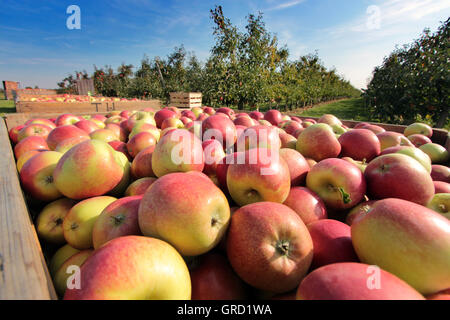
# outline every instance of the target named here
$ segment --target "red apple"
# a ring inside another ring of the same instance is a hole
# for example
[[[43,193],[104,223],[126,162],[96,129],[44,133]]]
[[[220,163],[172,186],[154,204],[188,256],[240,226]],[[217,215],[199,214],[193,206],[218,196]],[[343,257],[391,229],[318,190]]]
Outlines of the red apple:
[[[156,124],[157,128],[161,128],[163,121],[169,118],[176,118],[177,116],[178,115],[174,112],[170,110],[166,109],[162,109],[155,113],[154,119],[155,119]]]
[[[184,124],[180,119],[176,118],[167,118],[162,122],[161,127],[162,130],[169,127],[178,128],[183,128],[184,126]]]
[[[264,120],[268,121],[274,126],[278,126],[278,125],[282,120],[282,114],[277,110],[268,110],[264,115]]]
[[[237,134],[235,126],[233,122],[229,118],[217,115],[213,115],[205,119],[202,123],[202,132],[203,140],[208,140],[213,138],[219,141],[224,147],[224,148],[228,148],[234,145],[237,139]]]
[[[307,188],[303,187],[292,187],[287,198],[283,204],[289,207],[295,211],[306,225],[310,223],[318,220],[327,218],[327,211],[324,203],[322,199],[315,193]]]
[[[359,204],[353,208],[351,210],[348,214],[345,221],[347,224],[351,226],[353,222],[361,216],[362,216],[368,213],[376,202],[375,200],[368,200],[370,201],[366,201]]]
[[[420,134],[413,134],[409,136],[407,136],[407,140],[408,138],[416,148],[420,147],[420,146],[428,143],[432,143],[431,139],[424,135]]]
[[[119,152],[122,152],[127,158],[129,162],[130,160],[130,163],[133,159],[129,153],[128,154],[127,144],[124,142],[117,140],[113,141],[108,142],[108,144],[115,150]]]
[[[342,148],[341,152],[341,156],[348,157],[358,161],[363,161],[364,159],[368,162],[374,158],[379,155],[381,150],[380,143],[377,136],[371,131],[366,129],[354,129],[344,133],[340,136],[338,140]]]
[[[226,115],[230,118],[233,116],[234,116],[235,112],[230,108],[226,107],[222,107],[217,110],[216,109],[216,113],[222,113]]]
[[[24,139],[15,145],[14,150],[14,154],[16,158],[17,159],[18,159],[25,153],[32,150],[49,150],[49,148],[45,139],[39,136],[31,136]]]
[[[219,183],[217,179],[217,174],[216,172],[218,163],[225,157],[225,153],[222,146],[219,141],[212,139],[203,142],[202,145],[204,156],[205,166],[203,172],[210,177],[212,181],[218,185]]]
[[[316,121],[319,123],[324,123],[330,125],[330,126],[335,125],[341,126],[342,124],[342,122],[335,116],[331,114],[324,114]]]
[[[259,120],[265,119],[264,118],[264,114],[258,111],[253,111],[249,113],[249,116],[254,119],[258,121]]]
[[[142,150],[136,155],[131,164],[131,174],[133,178],[137,179],[145,177],[154,177],[155,175],[152,169],[152,156],[155,146],[151,146]]]
[[[314,124],[305,129],[298,137],[296,148],[304,157],[308,157],[313,159],[316,161],[320,161],[324,159],[337,157],[341,151],[341,146],[332,129],[329,125],[322,123]]]
[[[31,136],[40,136],[46,139],[49,134],[52,130],[52,128],[46,125],[37,123],[33,123],[35,124],[30,124],[22,128],[18,133],[17,137],[19,142],[25,138]]]
[[[234,122],[235,125],[241,125],[246,127],[250,127],[255,125],[255,121],[251,118],[247,116],[238,116],[240,117],[236,117],[233,122]]]
[[[366,129],[371,131],[377,135],[386,131],[385,129],[377,125],[370,124],[366,124],[368,125],[364,125],[357,128],[360,129]]]
[[[129,154],[134,158],[141,151],[146,148],[151,147],[155,147],[157,143],[156,139],[155,138],[151,133],[147,132],[140,132],[131,138],[127,143],[127,149]]]
[[[25,125],[19,125],[14,127],[9,130],[9,136],[14,145],[18,143],[18,133],[21,129],[25,127]]]
[[[56,118],[55,123],[57,127],[62,126],[70,125],[74,125],[76,122],[80,121],[80,118],[72,114],[62,114]]]
[[[432,167],[431,176],[434,181],[441,181],[445,182],[450,183],[450,168],[446,166],[440,165],[432,165]]]
[[[282,148],[279,153],[281,158],[283,158],[288,166],[290,175],[291,183],[291,187],[296,186],[304,185],[307,175],[310,170],[310,168],[304,157],[300,153],[295,150],[291,149]]]
[[[132,196],[143,195],[145,192],[157,179],[152,177],[146,177],[138,179],[129,185],[125,192],[125,196]]]
[[[74,125],[88,134],[89,134],[94,131],[100,129],[100,128],[97,124],[92,121],[88,120],[83,120],[76,122]]]
[[[64,126],[59,126],[51,131],[47,137],[47,141],[48,145],[51,150],[55,150],[56,146],[61,142],[64,140],[71,138],[80,137],[89,137],[87,133],[84,131],[73,125],[62,125]]]
[[[450,193],[450,183],[448,183],[441,181],[433,181],[434,188],[435,190],[435,194],[440,193]]]

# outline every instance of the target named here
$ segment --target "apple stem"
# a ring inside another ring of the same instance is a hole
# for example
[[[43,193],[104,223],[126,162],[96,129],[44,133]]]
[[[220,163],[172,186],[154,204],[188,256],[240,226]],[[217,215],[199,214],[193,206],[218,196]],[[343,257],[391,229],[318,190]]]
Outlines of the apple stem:
[[[342,196],[342,197],[344,204],[347,204],[351,202],[351,200],[350,195],[343,190],[343,188],[339,187],[338,189]]]

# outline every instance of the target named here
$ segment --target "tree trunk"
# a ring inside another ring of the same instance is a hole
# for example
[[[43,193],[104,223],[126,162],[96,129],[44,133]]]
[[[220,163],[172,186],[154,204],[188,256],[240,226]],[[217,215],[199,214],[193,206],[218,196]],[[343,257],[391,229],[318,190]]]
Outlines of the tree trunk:
[[[446,123],[449,116],[449,110],[448,108],[442,112],[440,116],[438,122],[437,120],[436,127],[439,128],[443,128]]]

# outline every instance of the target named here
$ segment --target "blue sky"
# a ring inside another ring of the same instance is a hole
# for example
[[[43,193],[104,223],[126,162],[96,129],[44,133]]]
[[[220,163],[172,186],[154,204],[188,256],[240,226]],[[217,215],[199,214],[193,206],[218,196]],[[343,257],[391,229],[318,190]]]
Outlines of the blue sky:
[[[32,0],[1,0],[0,5],[0,80],[19,81],[23,87],[37,85],[43,88],[56,88],[56,83],[75,70],[86,70],[92,73],[94,64],[98,66],[111,65],[115,68],[123,62],[138,65],[144,55],[165,57],[177,46],[183,44],[187,51],[193,51],[202,60],[206,59],[214,42],[209,10],[217,4],[223,5],[224,13],[234,24],[243,29],[247,14],[263,11],[267,29],[278,36],[280,45],[286,44],[290,52],[290,59],[294,60],[301,55],[318,51],[320,57],[327,67],[336,67],[337,71],[358,88],[364,88],[374,67],[381,64],[384,56],[388,55],[396,46],[408,43],[419,37],[422,30],[428,26],[433,31],[450,16],[450,1],[446,0],[242,0],[213,1],[205,0],[182,1],[178,0],[159,1],[153,0],[101,0],[89,1],[73,0],[69,1],[61,0],[42,1]],[[69,16],[66,12],[69,5],[78,5],[81,10],[81,30],[69,30],[66,26],[66,21]]]

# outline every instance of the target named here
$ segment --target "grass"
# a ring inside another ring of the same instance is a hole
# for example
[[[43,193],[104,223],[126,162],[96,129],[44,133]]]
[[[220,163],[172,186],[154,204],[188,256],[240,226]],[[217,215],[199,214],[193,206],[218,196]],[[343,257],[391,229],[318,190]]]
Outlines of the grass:
[[[320,104],[309,109],[305,110],[299,109],[291,111],[290,113],[299,115],[303,117],[319,117],[325,114],[332,114],[342,120],[369,121],[369,114],[368,110],[366,110],[363,98],[355,98],[353,99],[347,99],[329,103]]]
[[[5,113],[15,113],[16,111],[14,101],[10,100],[5,100],[5,97],[3,92],[0,92],[0,116],[1,116]]]

